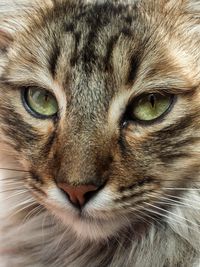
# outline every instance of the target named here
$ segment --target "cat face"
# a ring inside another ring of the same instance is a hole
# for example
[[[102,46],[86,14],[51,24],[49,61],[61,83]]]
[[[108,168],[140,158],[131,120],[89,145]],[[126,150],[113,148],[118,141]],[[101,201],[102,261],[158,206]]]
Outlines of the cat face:
[[[152,4],[148,9],[145,3],[134,4],[111,3],[107,4],[61,3],[56,2],[34,10],[32,18],[25,17],[23,22],[25,26],[13,36],[6,35],[5,30],[1,34],[1,56],[4,63],[2,68],[0,98],[0,141],[8,146],[11,151],[17,152],[17,160],[26,172],[22,179],[30,192],[40,204],[44,206],[68,227],[72,228],[75,233],[86,238],[106,238],[123,229],[136,229],[140,226],[155,222],[155,217],[167,222],[166,213],[172,209],[167,204],[168,200],[175,199],[182,195],[199,180],[200,126],[199,54],[196,33],[192,25],[199,23],[197,18],[184,11],[186,7],[184,3],[178,3],[172,6],[164,1],[157,6]]]

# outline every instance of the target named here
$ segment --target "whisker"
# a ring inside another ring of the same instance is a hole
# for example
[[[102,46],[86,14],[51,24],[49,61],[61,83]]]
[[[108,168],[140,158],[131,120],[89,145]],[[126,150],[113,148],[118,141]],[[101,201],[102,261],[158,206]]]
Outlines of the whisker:
[[[40,205],[37,206],[26,215],[22,222],[23,225],[27,220],[29,220],[30,219],[37,214],[39,213],[37,212],[38,210],[40,214],[41,210],[42,211],[45,209]]]
[[[0,190],[0,194],[11,192],[20,191],[23,189],[19,188],[11,188],[13,189],[8,189],[1,191]],[[25,191],[28,192],[28,190]]]
[[[200,203],[194,200],[184,198],[184,197],[175,196],[168,194],[164,194],[167,196],[180,200],[186,201],[187,200],[188,202],[188,199],[190,203],[199,204],[200,204]]]
[[[162,179],[162,181],[176,182],[183,181],[188,181],[188,183],[200,183],[200,179],[194,179],[196,180],[191,179],[191,180],[187,178],[184,178],[184,177],[180,179]],[[154,180],[151,182],[155,183],[158,182],[156,183],[161,183],[161,181],[159,180]]]
[[[13,213],[8,216],[8,218],[11,218],[15,216],[19,213],[22,212],[22,211],[27,209],[34,205],[34,202],[31,201],[29,205],[25,205],[27,206],[20,208],[22,209],[15,210],[17,211]],[[18,207],[16,206],[14,209],[15,209]],[[27,203],[29,203],[28,201]],[[18,206],[20,206],[19,204]]]
[[[164,197],[163,196],[160,198],[165,199],[171,201],[178,204],[184,204],[185,205],[186,204],[190,207],[194,207],[192,205],[188,205],[188,203],[181,202],[173,199],[172,198]],[[200,203],[197,202],[195,203],[199,205]],[[184,198],[183,199],[184,201]]]
[[[196,229],[183,222],[181,222],[177,220],[174,218],[170,218],[170,219],[175,222],[179,224],[181,223],[183,225],[187,227],[187,228],[196,232],[199,234],[200,232],[200,231],[199,231]],[[169,217],[166,215],[151,209],[149,209],[143,208],[148,212],[150,212],[159,216],[163,217],[167,219],[169,219]],[[198,226],[200,225],[195,225]]]
[[[2,181],[2,183],[16,181],[20,181],[21,182],[24,180],[20,179],[25,177],[23,176],[16,176],[12,177],[3,177],[5,178],[0,177],[0,181]]]
[[[198,225],[195,223],[187,219],[172,212],[164,209],[160,207],[158,207],[149,203],[145,202],[143,203],[148,204],[146,205],[150,206],[157,209],[161,211],[167,212],[167,213],[172,215],[178,218],[188,222],[189,223],[195,226],[198,226],[199,228],[200,225]]]
[[[44,207],[40,205],[38,208],[38,212],[35,213],[34,216],[38,216],[40,214],[45,211]]]
[[[44,217],[42,221],[42,232],[43,240],[43,244],[45,244],[45,237],[44,232],[45,222],[48,216],[50,216],[48,212],[47,211],[44,215]]]
[[[31,203],[31,205],[35,203],[35,200],[31,198],[26,199],[25,201],[21,202],[17,205],[13,207],[14,210],[19,207],[23,206],[29,203]]]
[[[35,203],[34,199],[30,198],[28,198],[22,202],[19,203],[13,207],[12,206],[12,210],[16,210],[17,208],[25,206],[26,207],[25,205],[31,203],[31,205]],[[30,205],[26,206],[29,207],[29,206]]]
[[[29,171],[17,169],[7,168],[0,168],[0,170],[13,171],[20,172],[31,173]]]
[[[12,198],[17,196],[22,195],[28,192],[28,191],[23,190],[25,191],[19,191],[18,189],[19,192],[15,194],[11,195],[7,198],[4,199],[4,201],[6,201]],[[17,190],[16,189],[16,191],[17,191]],[[0,191],[0,193],[1,193],[1,192]]]
[[[143,214],[146,218],[146,216],[154,221],[160,225],[162,225],[159,220],[152,216],[148,214],[146,214],[146,213],[142,211],[143,207],[139,205],[135,205],[141,209],[142,210],[136,210],[136,212],[138,212],[142,213],[142,216]],[[146,220],[146,221],[149,225],[149,221]],[[151,224],[153,225],[152,221]]]
[[[58,241],[56,245],[55,243],[55,250],[57,251],[64,237],[68,230],[69,229],[66,229],[61,236],[61,237]]]
[[[24,176],[16,176],[10,177],[11,176],[7,177],[2,177],[4,178],[0,177],[0,181],[6,181],[9,180],[7,181],[13,180],[24,179]]]
[[[4,186],[7,187],[5,186],[18,185],[24,185],[24,182],[19,180],[20,181],[14,180],[7,180],[9,181],[4,181],[2,184],[3,188]]]
[[[159,200],[161,199],[165,200],[160,202],[158,201],[154,202],[160,204],[167,204],[173,206],[186,207],[190,207],[190,208],[198,210],[198,208],[191,205],[190,204],[181,202],[177,200],[174,200],[174,199],[162,196],[161,197],[160,195]],[[153,196],[151,193],[150,196]],[[195,203],[198,204],[199,206],[199,203]]]
[[[169,201],[157,201],[154,203],[159,204],[164,205],[162,204],[167,205],[169,205],[174,207],[178,207],[185,208],[187,207],[194,210],[200,210],[200,208],[189,205],[188,205],[181,203],[176,203],[178,204],[174,203],[173,203]]]
[[[124,246],[123,241],[121,238],[121,236],[119,232],[115,237],[115,240],[119,245],[120,246],[123,248],[125,248],[125,244]],[[121,214],[122,219],[125,219],[127,221],[127,225],[131,225],[131,223],[130,219],[127,215],[123,214],[122,216]],[[125,233],[124,232],[126,240],[130,240],[128,241],[132,242],[132,238],[131,240],[130,235],[128,235]],[[107,245],[109,246],[109,242]]]
[[[15,183],[8,183],[3,185],[2,187],[3,187],[1,191],[0,192],[2,191],[3,192],[7,190],[18,190],[16,189],[20,190],[24,188],[24,184],[23,183],[19,183],[17,182]]]
[[[186,190],[191,191],[200,191],[200,187],[199,189],[197,188],[190,188],[184,187],[186,188],[181,187],[179,188],[167,187],[169,188],[164,188],[162,189],[169,190],[178,190],[182,191]]]
[[[146,214],[140,210],[137,210],[132,213],[137,217],[139,217],[139,219],[140,219],[145,223],[149,224],[150,222],[151,224],[153,223],[146,220],[148,219],[145,219]],[[137,214],[138,213],[140,214]]]

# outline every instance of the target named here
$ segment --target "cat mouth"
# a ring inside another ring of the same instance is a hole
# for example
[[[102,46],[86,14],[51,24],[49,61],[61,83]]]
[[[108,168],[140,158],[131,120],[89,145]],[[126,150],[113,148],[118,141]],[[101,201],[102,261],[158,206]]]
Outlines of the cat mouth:
[[[93,240],[98,241],[105,240],[109,238],[119,231],[123,224],[119,220],[117,221],[110,218],[105,219],[98,216],[98,212],[92,215],[88,212],[83,209],[82,210],[78,210],[74,208],[70,209],[69,207],[65,207],[61,206],[54,202],[49,202],[45,204],[46,207],[54,217],[58,219],[58,223],[61,223],[65,227],[70,229],[75,235],[80,237],[86,240]]]
[[[81,209],[73,205],[66,197],[58,188],[54,186],[50,189],[46,190],[45,194],[40,191],[32,190],[33,193],[36,197],[39,203],[46,208],[46,209],[55,219],[56,223],[61,224],[64,228],[69,229],[77,236],[81,237],[85,240],[102,241],[111,238],[117,234],[130,232],[131,231],[136,230],[138,225],[141,227],[144,225],[137,218],[131,216],[131,220],[127,221],[127,211],[123,210],[119,210],[113,209],[112,196],[112,192],[108,190],[104,189],[97,197],[90,201],[83,207]]]
[[[103,203],[99,200],[89,202],[87,205],[80,209],[72,205],[66,197],[62,193],[58,188],[54,187],[54,188],[45,193],[41,194],[41,192],[36,190],[32,191],[35,196],[40,204],[44,206],[54,218],[57,218],[58,224],[61,223],[65,227],[71,229],[76,236],[80,236],[85,239],[94,240],[104,240],[112,236],[122,228],[127,227],[127,221],[123,221],[122,218],[117,217],[115,213],[106,211],[107,206],[102,210],[100,207],[98,202]]]

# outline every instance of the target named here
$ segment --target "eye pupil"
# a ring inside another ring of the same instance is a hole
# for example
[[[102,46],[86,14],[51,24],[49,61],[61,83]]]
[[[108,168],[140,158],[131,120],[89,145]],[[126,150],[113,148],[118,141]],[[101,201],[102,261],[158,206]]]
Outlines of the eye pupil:
[[[156,103],[156,98],[154,94],[151,94],[149,97],[149,101],[153,109],[154,107],[155,109]]]
[[[45,97],[45,102],[48,102],[49,100],[49,96],[46,92]]]

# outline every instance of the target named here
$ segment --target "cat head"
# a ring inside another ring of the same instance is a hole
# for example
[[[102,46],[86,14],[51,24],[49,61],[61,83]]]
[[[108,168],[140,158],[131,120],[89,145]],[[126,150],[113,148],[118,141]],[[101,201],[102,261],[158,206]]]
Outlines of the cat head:
[[[0,139],[2,146],[6,145],[26,174],[21,178],[38,202],[46,207],[77,234],[89,238],[107,238],[121,229],[137,229],[138,225],[155,222],[155,216],[162,218],[169,208],[166,200],[184,194],[177,188],[190,188],[200,177],[199,155],[200,151],[200,92],[199,88],[200,76],[199,33],[197,36],[199,25],[199,6],[185,1],[152,1],[148,5],[143,1],[138,1],[134,4],[122,1],[111,1],[107,3],[87,3],[83,1],[51,1],[27,7],[22,0],[23,8],[19,10],[15,5],[10,15],[5,18],[5,11],[2,7],[2,25],[0,29],[1,66],[0,103]]]

